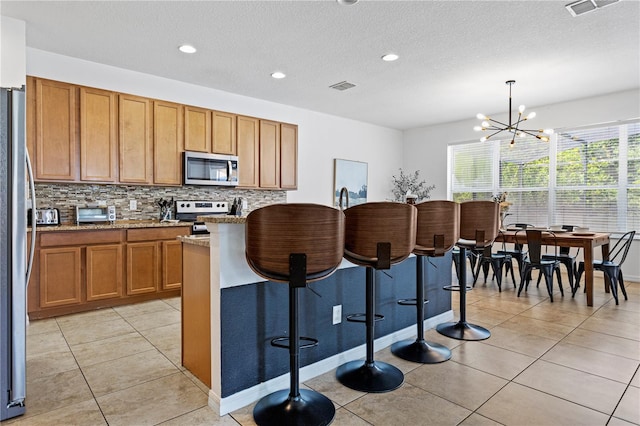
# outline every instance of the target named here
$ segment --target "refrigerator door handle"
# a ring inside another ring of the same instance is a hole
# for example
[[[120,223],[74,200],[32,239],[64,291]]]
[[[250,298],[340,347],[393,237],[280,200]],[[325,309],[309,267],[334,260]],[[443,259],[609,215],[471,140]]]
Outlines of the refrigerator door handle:
[[[30,196],[32,208],[31,209],[31,221],[32,225],[31,232],[31,237],[29,253],[26,276],[26,283],[25,287],[28,287],[32,270],[35,252],[36,232],[36,197],[33,171],[28,150],[25,150],[26,159],[26,163],[29,179]]]

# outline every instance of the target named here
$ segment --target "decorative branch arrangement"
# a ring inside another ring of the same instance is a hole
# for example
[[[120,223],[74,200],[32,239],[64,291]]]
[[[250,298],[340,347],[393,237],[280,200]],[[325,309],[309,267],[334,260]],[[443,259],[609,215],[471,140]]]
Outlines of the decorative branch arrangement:
[[[413,174],[409,173],[405,173],[400,167],[400,173],[398,176],[394,175],[392,177],[393,186],[392,191],[394,201],[405,202],[407,195],[411,194],[417,196],[417,201],[425,200],[430,198],[430,192],[435,189],[435,185],[427,185],[425,180],[420,180],[419,173],[421,172],[417,169]]]

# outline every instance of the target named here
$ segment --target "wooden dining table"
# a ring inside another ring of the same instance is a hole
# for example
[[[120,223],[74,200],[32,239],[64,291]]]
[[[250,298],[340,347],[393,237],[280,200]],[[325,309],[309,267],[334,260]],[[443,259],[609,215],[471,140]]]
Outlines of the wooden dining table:
[[[546,231],[542,233],[542,244],[549,245],[556,245],[560,247],[573,247],[582,248],[583,252],[585,272],[585,284],[588,306],[593,306],[593,281],[594,277],[593,260],[594,248],[601,246],[602,260],[609,260],[609,252],[610,234],[598,232],[592,233],[581,233],[553,231]],[[495,241],[500,242],[526,244],[527,240],[525,230],[508,230],[501,231]]]

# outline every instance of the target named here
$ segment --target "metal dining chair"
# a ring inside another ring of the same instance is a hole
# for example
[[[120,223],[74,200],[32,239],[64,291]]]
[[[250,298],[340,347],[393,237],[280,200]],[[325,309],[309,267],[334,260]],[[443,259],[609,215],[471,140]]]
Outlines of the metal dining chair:
[[[544,260],[541,255],[542,245],[542,230],[526,229],[526,241],[528,248],[528,254],[523,261],[523,268],[521,271],[521,280],[517,295],[519,298],[523,288],[527,291],[529,283],[531,270],[537,269],[541,271],[544,276],[547,289],[551,302],[553,302],[553,273],[556,273],[561,294],[564,295],[562,285],[559,266],[560,262],[557,260]],[[555,249],[557,254],[558,245],[554,244]],[[550,232],[553,236],[555,240],[555,234]]]
[[[566,267],[570,288],[573,293],[574,283],[577,276],[577,270],[576,258],[579,253],[580,248],[572,255],[570,247],[559,247],[559,251],[558,254],[542,254],[542,260],[558,260]],[[575,226],[571,225],[562,225],[563,231],[570,232],[574,230]],[[542,275],[538,275],[538,283],[540,282]]]
[[[610,259],[605,261],[599,260],[594,260],[593,263],[594,270],[602,271],[606,275],[609,280],[611,292],[617,305],[619,304],[617,289],[618,283],[626,301],[628,299],[624,283],[623,275],[621,267],[626,259],[628,253],[634,238],[636,230],[624,233],[612,248]],[[578,265],[576,277],[576,282],[575,286],[572,290],[572,297],[574,296],[585,268],[583,260]]]

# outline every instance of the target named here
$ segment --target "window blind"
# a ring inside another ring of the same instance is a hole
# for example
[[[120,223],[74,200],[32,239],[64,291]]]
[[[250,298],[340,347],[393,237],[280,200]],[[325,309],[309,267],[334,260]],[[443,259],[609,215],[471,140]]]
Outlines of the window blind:
[[[452,145],[449,150],[450,182],[450,198],[456,201],[464,201],[472,199],[491,199],[492,195],[506,192],[509,205],[505,223],[527,223],[538,226],[555,224],[585,226],[597,231],[622,232],[633,229],[640,230],[640,121],[623,124],[560,130],[546,143],[534,138],[517,138],[514,147],[509,146],[510,139]]]

